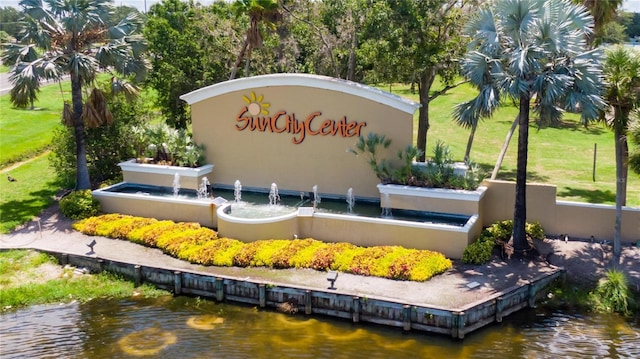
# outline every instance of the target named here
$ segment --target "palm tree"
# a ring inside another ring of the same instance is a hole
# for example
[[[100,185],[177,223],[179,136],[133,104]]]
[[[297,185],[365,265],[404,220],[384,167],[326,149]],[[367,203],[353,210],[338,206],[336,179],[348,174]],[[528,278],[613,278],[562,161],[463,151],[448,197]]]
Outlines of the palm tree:
[[[614,132],[616,165],[616,217],[614,231],[614,255],[620,256],[620,237],[622,213],[622,206],[626,205],[626,183],[628,172],[629,149],[627,139],[631,111],[640,104],[640,56],[633,51],[619,45],[606,52],[604,71],[606,82],[605,98],[608,106],[604,119]]]
[[[466,31],[472,40],[467,53],[461,64],[462,72],[481,92],[476,98],[458,105],[454,114],[455,119],[473,125],[479,118],[490,117],[494,110],[500,106],[506,96],[518,102],[518,140],[515,206],[514,210],[513,249],[517,252],[523,252],[529,249],[525,232],[526,214],[526,188],[529,120],[532,98],[540,99],[540,109],[550,116],[562,116],[557,107],[581,112],[583,122],[596,118],[604,104],[600,94],[600,85],[602,81],[602,73],[599,60],[601,54],[596,50],[587,50],[586,36],[593,30],[593,19],[585,7],[574,4],[567,0],[498,0],[478,11],[468,24]]]
[[[141,80],[146,73],[146,64],[142,57],[145,48],[143,39],[135,34],[139,29],[140,21],[134,13],[114,25],[109,25],[108,20],[113,11],[110,0],[44,0],[22,0],[20,3],[27,25],[20,44],[8,48],[4,59],[5,63],[13,64],[11,70],[12,76],[26,81],[28,77],[37,83],[42,79],[58,79],[63,75],[69,75],[71,86],[71,107],[66,106],[65,116],[68,124],[73,126],[76,143],[76,189],[90,189],[91,184],[87,166],[85,140],[85,121],[95,124],[107,120],[109,114],[98,100],[104,97],[92,91],[92,101],[85,105],[83,101],[83,88],[91,86],[98,72],[105,71]],[[38,49],[38,57],[33,59],[24,55],[35,45]],[[28,67],[33,70],[25,72]]]
[[[590,12],[594,18],[594,35],[589,37],[589,41],[597,43],[599,42],[598,38],[602,36],[605,25],[615,19],[618,9],[622,7],[624,0],[574,0],[576,3],[583,4]]]
[[[640,176],[640,107],[634,110],[630,115],[629,132],[629,138],[634,145],[634,149],[630,152],[629,157],[629,168],[634,172]]]
[[[248,76],[252,48],[253,49],[262,47],[262,34],[259,26],[262,23],[272,29],[275,29],[275,22],[279,21],[281,15],[279,11],[279,6],[276,0],[238,0],[232,5],[237,17],[244,15],[248,15],[250,20],[250,24],[240,52],[232,70],[229,80],[235,79],[237,69],[242,60],[246,58],[245,69],[245,76]]]

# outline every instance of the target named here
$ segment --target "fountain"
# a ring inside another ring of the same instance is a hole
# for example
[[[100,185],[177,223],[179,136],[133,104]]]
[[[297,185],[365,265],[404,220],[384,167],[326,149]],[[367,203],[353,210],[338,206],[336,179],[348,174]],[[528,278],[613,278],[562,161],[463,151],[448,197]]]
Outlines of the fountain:
[[[315,184],[312,188],[313,196],[312,200],[313,206],[313,208],[317,208],[317,205],[321,203],[321,199],[318,193],[318,186],[316,185]]]
[[[276,184],[274,183],[272,183],[270,188],[269,197],[269,203],[271,206],[276,205],[277,205],[280,200],[280,197],[278,193],[278,189]]]
[[[238,180],[236,180],[234,184],[234,200],[236,203],[240,202],[242,198],[241,194],[242,190],[242,186],[240,181]]]
[[[179,173],[176,172],[174,176],[173,183],[173,193],[174,197],[178,197],[178,193],[181,187],[180,182],[180,177]]]
[[[203,199],[208,198],[209,192],[210,183],[207,178],[208,177],[202,177],[202,182],[200,186],[197,191],[197,198],[199,199]]]
[[[390,206],[390,201],[389,194],[384,192],[383,196],[383,200],[381,204],[381,217],[385,218],[389,218],[393,215],[392,214]]]
[[[346,200],[348,207],[348,213],[353,213],[353,208],[355,203],[355,199],[353,193],[353,188],[349,188],[347,192]]]

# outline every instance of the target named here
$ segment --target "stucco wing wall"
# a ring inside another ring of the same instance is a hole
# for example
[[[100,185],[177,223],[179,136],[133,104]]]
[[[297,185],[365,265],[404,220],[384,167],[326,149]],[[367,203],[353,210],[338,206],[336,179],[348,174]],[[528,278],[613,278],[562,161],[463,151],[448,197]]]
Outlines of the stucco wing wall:
[[[539,221],[548,235],[568,234],[571,238],[588,239],[592,236],[597,240],[613,240],[615,220],[615,206],[561,201],[556,200],[556,186],[540,184],[527,184],[527,222]],[[482,203],[483,222],[485,227],[498,221],[512,219],[513,215],[515,199],[515,182],[486,180],[485,184],[488,188]],[[640,209],[636,208],[624,207],[622,215],[621,242],[635,242],[640,240]]]
[[[510,219],[513,219],[515,200],[515,182],[491,180],[486,180],[484,183],[488,188],[482,203],[483,222],[484,226],[488,226],[498,221]],[[550,228],[555,226],[556,218],[556,187],[551,185],[539,184],[527,184],[527,221],[532,222],[537,221],[541,223],[545,229]]]

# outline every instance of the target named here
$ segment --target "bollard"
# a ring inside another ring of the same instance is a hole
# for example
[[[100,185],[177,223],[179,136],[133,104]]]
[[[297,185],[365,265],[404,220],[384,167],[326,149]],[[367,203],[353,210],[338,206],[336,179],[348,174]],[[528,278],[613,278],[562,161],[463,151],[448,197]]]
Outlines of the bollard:
[[[260,308],[265,308],[266,306],[266,288],[265,284],[259,284],[259,304]]]
[[[216,278],[216,300],[222,302],[220,301],[224,301],[224,280],[221,278]]]
[[[502,322],[502,314],[504,303],[504,298],[502,297],[498,297],[496,300],[496,307],[495,320],[498,322]]]
[[[140,286],[142,282],[141,267],[140,265],[135,265],[134,268],[134,282],[136,287]]]
[[[411,329],[411,306],[409,305],[403,305],[403,330],[408,331],[412,330]]]
[[[535,283],[529,282],[528,287],[528,306],[531,308],[536,308],[536,303],[535,305],[536,299],[536,287]]]
[[[353,296],[355,297],[352,297],[353,302],[352,303],[352,319],[354,323],[358,323],[360,320],[360,314],[361,310],[360,305],[360,298],[357,296]]]
[[[310,290],[306,290],[304,295],[305,301],[305,314],[308,315],[312,314],[312,303],[311,292]]]
[[[179,271],[174,271],[174,295],[178,295],[181,294],[182,280],[181,272]]]

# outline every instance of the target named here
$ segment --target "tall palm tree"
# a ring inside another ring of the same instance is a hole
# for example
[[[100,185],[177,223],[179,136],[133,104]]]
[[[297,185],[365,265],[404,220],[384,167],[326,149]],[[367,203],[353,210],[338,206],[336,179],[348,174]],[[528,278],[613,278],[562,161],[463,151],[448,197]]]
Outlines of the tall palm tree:
[[[250,20],[250,24],[240,52],[232,70],[229,80],[235,79],[237,69],[243,59],[246,59],[245,68],[245,76],[248,76],[251,54],[252,49],[260,48],[262,45],[262,34],[260,28],[260,23],[264,24],[270,28],[275,30],[275,23],[280,20],[281,15],[279,11],[279,5],[277,1],[273,0],[238,0],[232,4],[236,16],[247,15]]]
[[[628,172],[629,149],[627,139],[631,111],[640,105],[640,57],[635,51],[618,46],[607,51],[604,64],[604,72],[606,80],[605,98],[608,105],[604,118],[606,122],[614,131],[616,166],[616,217],[614,231],[614,255],[620,256],[620,238],[622,211],[622,206],[626,205],[626,183]]]
[[[594,35],[589,37],[589,41],[597,44],[599,36],[602,36],[603,30],[606,24],[614,20],[617,14],[617,10],[621,8],[624,0],[574,0],[576,3],[583,4],[590,12],[594,18]]]
[[[586,36],[593,30],[593,19],[586,8],[566,0],[497,0],[476,13],[469,23],[466,30],[472,40],[467,53],[461,64],[463,74],[481,91],[476,98],[457,106],[454,116],[460,121],[472,124],[477,122],[479,118],[489,117],[507,96],[518,103],[518,140],[515,206],[514,210],[513,247],[516,252],[523,252],[529,249],[525,231],[526,216],[526,188],[529,120],[532,98],[540,99],[540,109],[550,116],[561,116],[562,112],[557,107],[581,112],[583,121],[595,119],[604,105],[600,92],[602,73],[599,59],[601,54],[596,50],[587,50]]]
[[[640,107],[637,107],[630,115],[629,132],[628,136],[632,143],[635,145],[633,150],[629,153],[629,160],[628,164],[630,169],[637,174],[640,175]]]
[[[12,76],[24,79],[31,73],[34,80],[47,79],[58,79],[63,75],[69,75],[71,86],[71,108],[67,107],[66,113],[70,123],[74,128],[76,144],[76,189],[90,189],[91,184],[87,166],[85,140],[85,120],[93,114],[103,118],[109,111],[97,111],[94,100],[89,107],[83,103],[83,88],[92,85],[99,71],[107,71],[141,80],[146,73],[146,63],[142,56],[145,49],[143,38],[134,34],[139,30],[140,21],[134,13],[114,25],[109,25],[108,20],[113,11],[110,0],[44,0],[22,0],[20,3],[27,25],[20,44],[8,48],[4,60],[12,65]],[[25,56],[26,50],[36,45],[39,56],[34,60]],[[31,72],[24,72],[28,68],[32,68]],[[96,94],[93,99],[102,98]],[[93,120],[102,120],[94,116]]]

